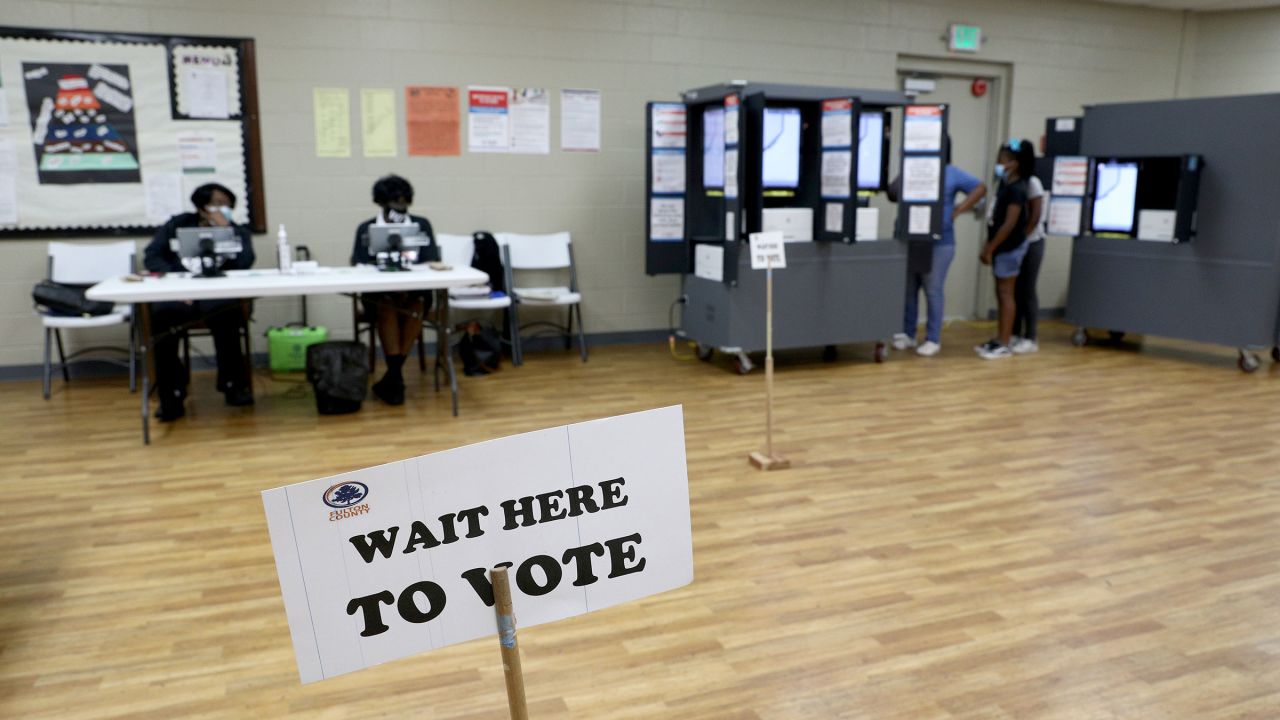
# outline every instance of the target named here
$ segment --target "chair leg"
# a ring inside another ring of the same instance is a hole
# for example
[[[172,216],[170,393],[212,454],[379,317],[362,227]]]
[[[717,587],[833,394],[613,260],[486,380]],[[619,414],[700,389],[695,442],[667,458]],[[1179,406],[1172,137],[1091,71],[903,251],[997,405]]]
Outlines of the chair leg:
[[[426,369],[425,342],[422,330],[420,328],[417,340],[417,344],[418,362],[421,373],[425,373]]]
[[[130,315],[129,333],[129,372],[130,376],[129,383],[130,393],[136,392],[137,386],[137,340],[138,330],[135,312]]]
[[[513,354],[513,364],[518,365],[523,365],[523,351],[517,305],[514,301],[508,308],[508,312],[510,317],[510,331],[512,340]]]
[[[247,389],[251,395],[253,392],[253,364],[251,344],[251,337],[247,318],[241,329],[242,333],[243,353],[244,375]]]
[[[570,305],[568,308],[565,330],[563,341],[565,350],[569,350],[572,346],[573,332],[573,328],[574,306]]]
[[[64,350],[63,342],[61,337],[60,330],[55,328],[54,330],[60,362],[61,371],[65,381],[69,383],[69,370]]]
[[[51,347],[53,330],[45,327],[44,332],[43,361],[43,396],[46,400],[50,398],[51,380]]]
[[[584,330],[581,306],[578,304],[573,306],[577,314],[578,339],[579,349],[582,361],[586,362],[588,358],[588,353]]]

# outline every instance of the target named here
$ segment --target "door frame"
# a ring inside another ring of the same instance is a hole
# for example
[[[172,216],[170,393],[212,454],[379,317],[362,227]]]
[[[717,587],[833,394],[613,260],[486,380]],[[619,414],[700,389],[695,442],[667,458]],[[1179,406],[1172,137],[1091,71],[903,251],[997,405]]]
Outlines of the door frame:
[[[970,78],[986,78],[990,84],[989,92],[994,105],[992,111],[996,122],[988,131],[988,147],[999,148],[1009,136],[1011,101],[1014,69],[1012,63],[998,62],[948,56],[936,56],[899,53],[896,62],[896,75],[899,79],[912,75],[929,77]],[[995,309],[994,282],[984,267],[979,265],[974,307],[970,308],[973,316],[984,320]],[[991,178],[994,170],[994,156],[985,160],[985,165],[981,169],[981,178]],[[994,201],[994,197],[989,197],[988,202]]]

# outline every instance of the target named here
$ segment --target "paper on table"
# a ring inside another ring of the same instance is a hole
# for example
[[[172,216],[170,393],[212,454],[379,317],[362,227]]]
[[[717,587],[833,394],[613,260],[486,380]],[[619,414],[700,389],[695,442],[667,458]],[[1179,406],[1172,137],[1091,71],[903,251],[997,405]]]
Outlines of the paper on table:
[[[1082,204],[1081,198],[1067,197],[1059,197],[1055,195],[1050,197],[1046,229],[1048,234],[1072,237],[1077,237],[1080,233]]]
[[[533,154],[549,154],[550,115],[549,94],[545,88],[516,88],[513,93],[510,113],[511,125],[511,149],[512,153]]]
[[[599,90],[581,89],[561,89],[561,149],[565,151],[598,152],[601,148],[601,94]]]
[[[868,207],[866,208],[857,208],[855,212],[855,220],[856,224],[855,235],[855,240],[860,241],[873,241],[878,239],[879,235],[879,209]]]
[[[1176,210],[1157,210],[1145,209],[1138,212],[1138,222],[1137,239],[1145,240],[1171,242],[1175,240]]]
[[[181,166],[183,174],[215,174],[217,169],[217,145],[216,140],[213,136],[197,135],[179,135],[177,139]]]
[[[685,156],[683,151],[661,150],[655,150],[652,155],[652,193],[685,193]]]
[[[825,203],[825,220],[824,227],[827,232],[835,233],[839,233],[843,232],[844,211],[844,203],[839,202]]]
[[[351,144],[349,94],[347,88],[315,88],[313,96],[316,156],[321,157],[345,158],[351,156]]]
[[[852,159],[852,151],[848,150],[822,151],[821,178],[821,195],[825,198],[848,198],[850,194]]]
[[[184,76],[183,95],[188,116],[192,118],[219,119],[227,119],[231,116],[228,89],[228,75],[225,69],[217,67],[188,67],[183,70]]]
[[[913,235],[927,235],[931,233],[931,215],[932,207],[928,205],[913,205],[909,207],[908,222],[908,234]]]
[[[18,221],[18,211],[16,187],[16,178],[12,175],[0,175],[0,225],[16,225]]]
[[[407,153],[412,156],[456,156],[460,154],[460,124],[457,89],[453,87],[407,86],[405,90]]]
[[[364,157],[393,157],[397,155],[395,97],[393,89],[369,88],[362,88],[361,95],[362,150]]]
[[[181,178],[178,172],[147,172],[144,176],[144,182],[146,194],[146,211],[148,220],[159,224],[182,212],[183,203]]]
[[[903,162],[902,183],[902,199],[907,202],[926,202],[938,200],[942,167],[940,157],[930,157],[906,157]]]
[[[650,208],[650,230],[649,235],[651,240],[670,241],[684,239],[684,198],[652,198]]]

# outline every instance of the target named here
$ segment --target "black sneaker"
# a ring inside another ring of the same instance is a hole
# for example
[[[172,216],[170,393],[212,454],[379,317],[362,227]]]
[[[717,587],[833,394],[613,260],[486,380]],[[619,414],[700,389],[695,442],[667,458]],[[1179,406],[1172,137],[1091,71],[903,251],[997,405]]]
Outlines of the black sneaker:
[[[993,338],[980,345],[974,346],[974,351],[980,355],[994,351],[996,348],[1001,347],[1001,343],[996,339]]]
[[[163,423],[172,422],[184,416],[185,414],[185,408],[184,399],[180,396],[173,398],[161,399],[160,406],[155,413],[155,417],[158,421]]]
[[[224,394],[226,405],[235,407],[252,406],[255,401],[251,390],[245,387],[226,390]]]
[[[373,395],[388,405],[395,406],[403,405],[405,401],[405,387],[402,381],[398,382],[391,378],[385,376],[371,387]]]

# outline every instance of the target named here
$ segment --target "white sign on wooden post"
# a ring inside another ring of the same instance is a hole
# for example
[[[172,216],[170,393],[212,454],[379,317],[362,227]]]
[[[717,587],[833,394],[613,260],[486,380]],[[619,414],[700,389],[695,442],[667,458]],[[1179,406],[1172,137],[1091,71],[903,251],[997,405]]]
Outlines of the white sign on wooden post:
[[[753,270],[767,269],[771,266],[773,270],[786,268],[785,249],[785,244],[783,232],[772,232],[750,233],[749,238],[751,257],[751,266]]]
[[[686,585],[692,581],[693,566],[682,409],[676,406],[523,434],[263,492],[263,498],[292,638],[302,682],[312,682],[447,645],[497,634],[488,568],[508,563],[515,581],[514,604],[522,628],[574,616]]]

